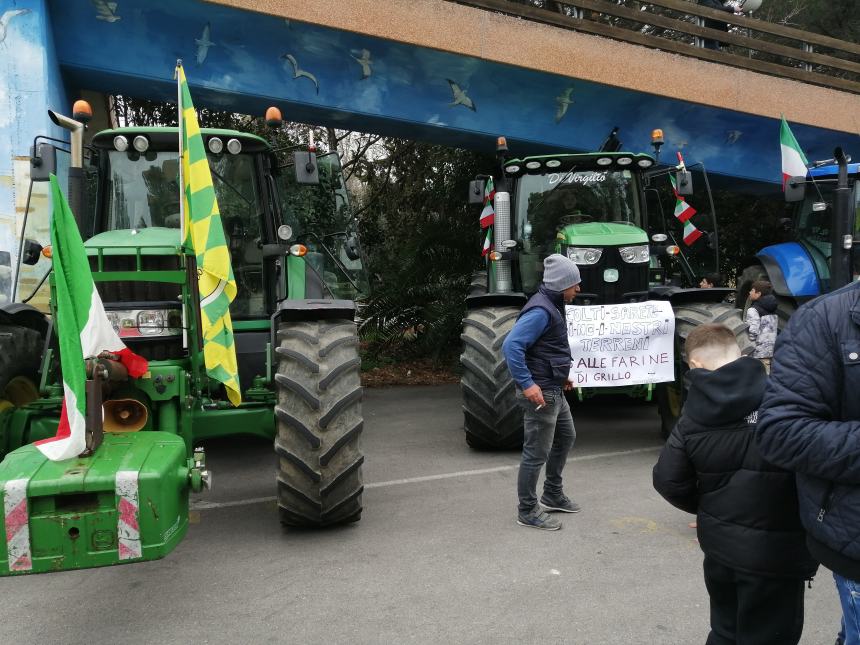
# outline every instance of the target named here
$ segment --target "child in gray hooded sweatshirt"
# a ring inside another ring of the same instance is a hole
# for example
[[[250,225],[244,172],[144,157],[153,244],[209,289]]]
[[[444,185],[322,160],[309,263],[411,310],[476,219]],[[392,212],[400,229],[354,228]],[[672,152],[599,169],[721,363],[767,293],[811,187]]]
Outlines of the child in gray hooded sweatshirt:
[[[772,293],[772,286],[770,282],[765,280],[759,280],[754,282],[750,290],[749,298],[751,302],[745,316],[749,337],[755,346],[753,357],[759,359],[764,365],[768,373],[770,372],[770,364],[773,356],[775,343],[778,330],[778,318],[777,314],[778,302],[776,298]]]

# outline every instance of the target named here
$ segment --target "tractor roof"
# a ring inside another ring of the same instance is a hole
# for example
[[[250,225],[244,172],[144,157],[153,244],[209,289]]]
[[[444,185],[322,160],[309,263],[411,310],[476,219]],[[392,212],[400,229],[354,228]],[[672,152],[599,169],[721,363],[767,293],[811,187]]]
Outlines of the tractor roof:
[[[116,136],[122,135],[129,139],[129,144],[136,135],[143,135],[147,137],[155,150],[178,150],[178,143],[179,127],[126,127],[101,131],[93,137],[93,145],[99,148],[113,148],[113,141]],[[201,133],[205,141],[212,137],[219,137],[225,140],[235,138],[241,141],[244,152],[258,152],[271,150],[270,144],[264,139],[256,135],[227,129],[201,128]]]
[[[578,154],[560,154],[533,156],[520,159],[509,159],[504,163],[505,172],[510,176],[518,176],[526,174],[538,174],[564,172],[574,169],[578,171],[582,170],[615,171],[627,169],[632,170],[643,170],[654,166],[656,162],[652,156],[640,153],[618,152],[607,153],[601,152]]]
[[[838,167],[835,163],[830,165],[822,166],[810,169],[808,173],[811,177],[817,178],[822,177],[836,177],[838,174]],[[856,175],[860,174],[860,163],[848,163],[848,175]]]

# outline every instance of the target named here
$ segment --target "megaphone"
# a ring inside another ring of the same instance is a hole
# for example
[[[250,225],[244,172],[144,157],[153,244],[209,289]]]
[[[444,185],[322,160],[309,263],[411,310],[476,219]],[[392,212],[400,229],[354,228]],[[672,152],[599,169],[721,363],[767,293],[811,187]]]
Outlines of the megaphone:
[[[146,425],[148,418],[148,410],[144,404],[134,399],[114,399],[103,402],[103,432],[110,433],[135,432],[140,430]]]

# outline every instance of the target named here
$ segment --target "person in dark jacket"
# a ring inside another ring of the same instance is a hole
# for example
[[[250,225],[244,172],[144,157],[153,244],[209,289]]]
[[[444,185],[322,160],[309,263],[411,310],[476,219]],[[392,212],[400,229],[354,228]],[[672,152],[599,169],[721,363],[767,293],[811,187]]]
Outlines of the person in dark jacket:
[[[747,331],[750,339],[754,344],[753,357],[761,361],[769,373],[778,331],[778,302],[772,291],[772,284],[766,280],[757,280],[751,286],[749,296],[751,303],[745,314],[744,321],[748,326]]]
[[[860,380],[860,283],[856,282],[802,306],[791,318],[777,340],[771,374],[762,406],[757,438],[762,455],[771,462],[796,473],[800,518],[807,532],[807,545],[814,558],[832,571],[842,605],[846,645],[857,645],[860,641],[860,537]]]
[[[692,330],[686,341],[691,383],[682,414],[664,447],[653,470],[653,486],[672,506],[697,515],[699,545],[705,555],[703,565],[705,582],[710,598],[711,631],[706,645],[742,643],[748,645],[790,645],[798,643],[802,634],[804,581],[812,577],[817,567],[805,547],[803,530],[798,517],[794,475],[769,464],[759,455],[754,436],[757,413],[767,379],[763,365],[751,357],[742,357],[733,332],[721,324],[704,324]]]
[[[580,506],[565,495],[562,488],[562,471],[575,440],[575,430],[570,409],[562,391],[572,387],[568,380],[572,360],[566,325],[565,304],[571,302],[579,291],[580,273],[574,262],[560,254],[552,254],[544,260],[543,280],[538,292],[524,306],[514,326],[503,343],[503,352],[516,386],[516,398],[524,413],[524,438],[522,456],[518,477],[518,525],[547,530],[559,530],[563,525],[543,510],[572,513],[580,512]],[[538,480],[544,465],[547,471],[539,506],[536,494]]]

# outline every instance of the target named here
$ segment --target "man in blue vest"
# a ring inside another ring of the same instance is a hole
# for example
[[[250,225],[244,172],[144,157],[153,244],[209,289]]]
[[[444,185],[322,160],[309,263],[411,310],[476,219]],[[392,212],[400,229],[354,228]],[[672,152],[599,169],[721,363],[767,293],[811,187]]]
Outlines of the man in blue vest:
[[[516,386],[516,397],[524,412],[524,444],[518,478],[518,525],[545,530],[559,530],[563,525],[545,511],[577,513],[581,507],[564,495],[562,488],[562,471],[575,440],[575,430],[570,408],[562,392],[572,387],[568,379],[572,360],[566,325],[565,304],[571,302],[580,290],[580,272],[574,262],[559,253],[545,258],[543,280],[538,292],[526,304],[503,345],[503,352]],[[541,469],[547,468],[543,494],[538,505],[536,489]]]

